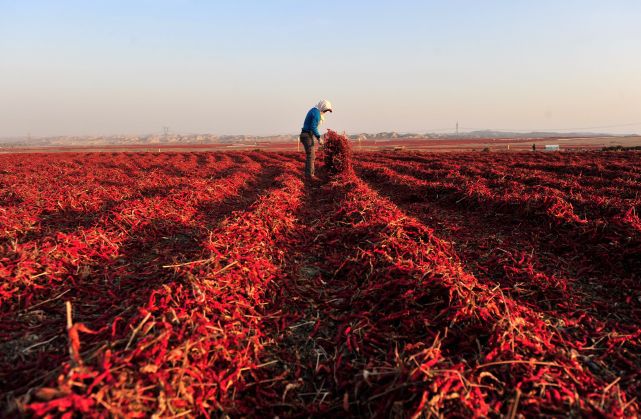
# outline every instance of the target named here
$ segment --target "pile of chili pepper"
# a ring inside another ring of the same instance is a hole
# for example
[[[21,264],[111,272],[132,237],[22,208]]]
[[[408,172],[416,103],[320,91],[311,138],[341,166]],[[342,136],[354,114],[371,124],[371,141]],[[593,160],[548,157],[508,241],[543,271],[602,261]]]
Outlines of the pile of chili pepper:
[[[331,130],[329,130],[324,136],[324,148],[323,153],[324,167],[329,176],[334,176],[351,172],[352,168],[352,156],[351,149],[348,138],[338,134]]]
[[[641,176],[635,153],[455,153],[350,153],[347,138],[329,132],[336,145],[331,174],[321,186],[303,183],[303,155],[291,153],[83,153],[0,156],[0,307],[2,340],[0,386],[7,414],[121,416],[308,416],[313,415],[426,417],[432,415],[479,416],[636,416],[640,412],[641,370],[641,224],[638,217]]]

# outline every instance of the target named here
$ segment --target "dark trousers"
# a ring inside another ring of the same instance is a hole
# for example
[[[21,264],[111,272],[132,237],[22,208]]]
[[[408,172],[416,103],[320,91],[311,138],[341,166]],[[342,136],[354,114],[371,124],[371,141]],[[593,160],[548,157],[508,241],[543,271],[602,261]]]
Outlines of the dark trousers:
[[[305,172],[305,176],[308,178],[314,177],[315,146],[314,148],[314,138],[313,134],[306,132],[302,132],[300,136],[300,140],[304,147],[306,153]]]

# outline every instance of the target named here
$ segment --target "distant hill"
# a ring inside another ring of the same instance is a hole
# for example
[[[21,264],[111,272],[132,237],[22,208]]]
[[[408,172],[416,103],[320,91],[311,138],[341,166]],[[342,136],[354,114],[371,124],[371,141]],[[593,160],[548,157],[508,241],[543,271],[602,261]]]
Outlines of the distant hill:
[[[19,137],[5,138],[0,138],[0,147],[8,148],[17,147],[75,146],[140,145],[170,144],[174,145],[187,144],[233,144],[256,145],[267,142],[286,142],[298,140],[298,134],[291,134],[268,136],[193,134],[177,134],[161,135],[156,134],[152,135],[132,136],[67,136],[32,138]],[[426,138],[432,139],[479,138],[545,138],[592,137],[615,136],[610,134],[574,132],[570,133],[548,132],[511,132],[488,130],[480,130],[456,134],[450,133],[443,134],[429,133],[409,133],[389,132],[350,134],[350,139],[372,140]]]
[[[526,133],[520,132],[511,132],[487,130],[480,130],[459,134],[449,134],[447,138],[458,138],[462,137],[465,138],[538,138],[561,137],[599,137],[608,136],[611,134],[599,133],[594,133],[568,132],[564,133],[554,132],[530,132]]]

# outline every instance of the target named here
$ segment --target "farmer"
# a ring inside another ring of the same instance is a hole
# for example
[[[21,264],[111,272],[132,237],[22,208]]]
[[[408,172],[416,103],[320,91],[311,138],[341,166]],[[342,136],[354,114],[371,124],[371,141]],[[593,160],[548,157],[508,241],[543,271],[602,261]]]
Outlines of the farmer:
[[[300,140],[303,144],[306,152],[305,175],[307,179],[315,179],[314,172],[314,166],[315,154],[314,143],[315,139],[319,144],[322,144],[321,135],[318,129],[318,127],[323,121],[327,112],[333,112],[331,103],[327,100],[321,100],[315,107],[309,110],[305,118],[302,130],[300,136]]]

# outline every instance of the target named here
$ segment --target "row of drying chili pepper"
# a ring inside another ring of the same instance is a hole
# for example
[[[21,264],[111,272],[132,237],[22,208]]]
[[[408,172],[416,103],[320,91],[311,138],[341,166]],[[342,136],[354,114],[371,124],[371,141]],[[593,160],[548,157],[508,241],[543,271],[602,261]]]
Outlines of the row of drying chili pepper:
[[[84,206],[94,205],[98,210],[96,215],[91,215],[90,223],[78,223],[78,212],[67,211],[68,203],[46,190],[27,204],[40,218],[31,230],[7,239],[7,249],[1,263],[4,269],[3,286],[8,290],[2,300],[5,336],[13,351],[3,360],[3,387],[18,395],[22,384],[29,385],[41,380],[65,358],[64,319],[61,301],[68,299],[74,303],[74,318],[102,332],[95,336],[89,336],[89,343],[100,344],[107,333],[118,329],[117,323],[107,331],[106,323],[120,321],[126,334],[127,322],[150,290],[171,279],[161,264],[171,264],[176,257],[196,257],[203,253],[199,243],[192,243],[195,238],[206,238],[210,223],[236,200],[236,209],[245,208],[248,200],[236,198],[253,194],[242,193],[244,187],[255,188],[261,183],[269,182],[273,175],[265,178],[265,167],[243,154],[230,155],[174,155],[176,171],[166,170],[166,156],[139,155],[129,156],[135,167],[119,167],[116,171],[137,183],[120,193],[119,178],[109,170],[105,178],[96,177],[97,182],[113,182],[112,194],[106,200],[109,205],[82,200]],[[116,164],[112,156],[89,155],[78,157],[88,171],[96,170],[96,166]],[[41,208],[56,198],[61,211],[53,218]],[[149,193],[148,177],[159,176],[150,184],[172,186]],[[101,188],[89,181],[82,189]],[[20,192],[21,183],[15,182],[13,190]],[[200,165],[186,164],[198,159],[203,160]],[[56,231],[62,223],[66,232]],[[17,371],[21,373],[19,381],[14,378]],[[26,179],[30,185],[38,179]],[[40,161],[45,170],[47,162]],[[103,198],[98,192],[95,200]],[[4,224],[8,232],[11,225]]]
[[[442,241],[431,229],[374,192],[349,171],[319,190],[305,189],[295,176],[280,176],[279,185],[246,211],[226,217],[222,224],[211,222],[229,199],[207,200],[206,195],[224,189],[227,183],[189,177],[189,171],[199,165],[210,169],[225,159],[221,156],[184,154],[155,164],[133,153],[125,158],[144,161],[145,170],[164,173],[156,180],[181,179],[167,189],[145,189],[140,207],[120,219],[137,238],[154,237],[128,262],[141,264],[136,270],[126,266],[109,267],[105,260],[87,258],[77,266],[91,266],[91,270],[69,276],[75,287],[92,280],[97,270],[131,280],[117,290],[144,294],[126,301],[133,309],[95,317],[74,308],[74,321],[67,333],[73,348],[56,385],[38,389],[34,394],[46,401],[30,404],[34,412],[148,415],[278,412],[296,414],[325,413],[334,409],[356,415],[443,413],[468,415],[521,412],[527,414],[594,413],[634,414],[638,409],[626,377],[618,380],[594,370],[585,357],[586,341],[580,321],[570,324],[576,336],[560,332],[549,316],[513,299],[509,292],[463,270],[456,247]],[[228,168],[249,166],[253,177],[274,176],[277,171],[300,172],[299,156],[284,154],[233,154]],[[57,219],[76,242],[60,242],[71,250],[95,223],[74,226],[77,212],[68,212]],[[422,191],[408,178],[393,184],[400,194],[415,201]],[[105,236],[119,252],[140,240]],[[614,336],[610,341],[614,352],[635,340],[638,336]],[[167,263],[168,275],[160,275],[157,287],[148,286],[160,263]],[[119,293],[113,293],[107,298],[93,300],[95,310],[104,310]],[[511,251],[509,266],[517,270],[528,258]],[[303,257],[314,256],[303,279],[296,267]],[[16,209],[25,202],[20,195],[2,194]],[[49,307],[44,294],[25,306]],[[23,238],[37,243],[42,237],[16,234],[7,241]],[[81,177],[71,161],[61,160],[73,176]],[[630,210],[623,217],[631,226],[639,221]],[[231,171],[219,173],[233,180],[245,171]],[[155,244],[162,237],[172,239],[169,247]],[[300,331],[309,326],[309,333],[292,333],[281,339],[286,330]],[[135,283],[134,273],[142,273],[143,284]],[[186,247],[191,260],[180,261]],[[125,172],[125,165],[105,169]],[[435,163],[447,167],[447,157]],[[39,327],[41,318],[28,320]],[[27,256],[20,267],[30,266]],[[156,213],[156,222],[145,222]],[[113,218],[101,221],[110,227]]]

